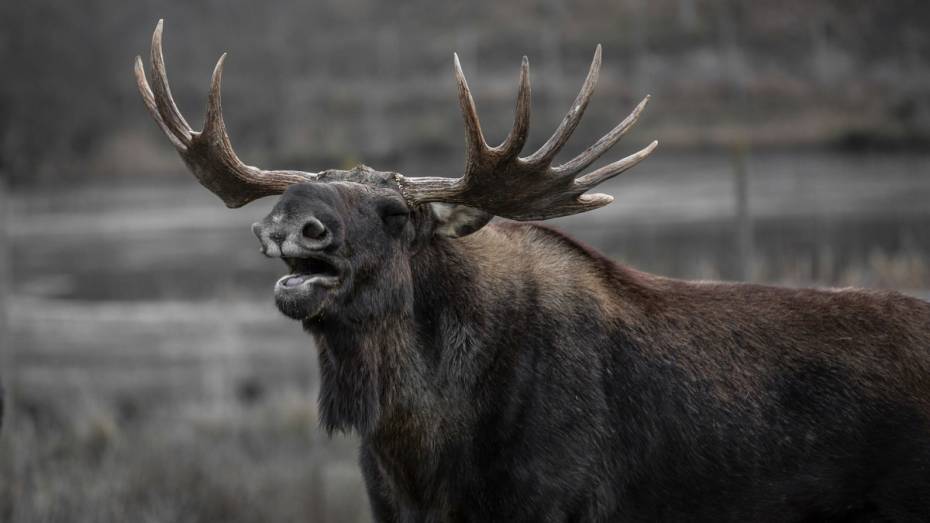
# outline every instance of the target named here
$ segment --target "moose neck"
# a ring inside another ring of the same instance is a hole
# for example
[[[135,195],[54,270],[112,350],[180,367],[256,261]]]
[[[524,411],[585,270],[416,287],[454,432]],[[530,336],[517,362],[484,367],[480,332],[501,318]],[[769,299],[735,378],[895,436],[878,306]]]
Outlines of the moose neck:
[[[330,318],[305,327],[316,337],[322,382],[320,396],[322,423],[329,430],[347,431],[355,428],[363,436],[387,425],[410,427],[412,423],[427,433],[442,421],[444,403],[473,394],[475,383],[489,370],[497,351],[508,349],[488,341],[498,338],[501,329],[527,320],[516,312],[533,310],[534,322],[555,322],[573,312],[565,308],[567,303],[586,303],[602,312],[616,311],[616,298],[604,292],[603,280],[617,277],[609,274],[616,266],[556,232],[538,226],[505,224],[489,226],[473,235],[454,240],[439,239],[411,259],[408,283],[388,299],[393,305],[361,318]],[[462,402],[456,402],[457,416],[461,419]],[[554,256],[553,249],[563,251]]]
[[[436,402],[441,401],[440,388],[455,377],[447,374],[449,359],[462,356],[472,347],[474,340],[468,329],[483,320],[468,313],[481,310],[480,293],[475,283],[477,271],[474,258],[462,242],[443,240],[417,254],[411,261],[407,289],[400,289],[384,300],[393,304],[374,314],[327,317],[321,320],[305,321],[304,328],[314,336],[317,345],[321,377],[320,402],[322,424],[329,431],[347,432],[353,429],[364,435],[370,434],[380,426],[392,424],[435,426],[435,420],[425,419],[437,415]]]
[[[404,402],[406,398],[413,397],[402,388],[404,381],[399,373],[408,374],[419,365],[411,348],[414,344],[411,327],[412,319],[410,299],[395,296],[396,303],[385,307],[381,314],[366,314],[359,316],[331,316],[316,320],[304,322],[304,328],[313,335],[316,342],[321,376],[320,403],[322,425],[330,432],[336,431],[347,432],[354,429],[361,434],[370,433],[380,421],[388,408]]]

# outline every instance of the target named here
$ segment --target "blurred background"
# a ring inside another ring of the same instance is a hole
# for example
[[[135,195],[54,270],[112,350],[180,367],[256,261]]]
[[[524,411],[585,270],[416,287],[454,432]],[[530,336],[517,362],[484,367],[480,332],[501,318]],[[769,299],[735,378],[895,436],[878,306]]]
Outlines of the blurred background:
[[[175,97],[193,127],[199,129],[213,64],[227,50],[223,105],[232,140],[243,161],[267,167],[318,170],[364,164],[412,175],[460,176],[463,135],[452,76],[451,53],[459,52],[490,141],[502,140],[510,127],[520,58],[529,55],[534,93],[530,148],[544,142],[577,94],[597,42],[605,46],[601,82],[583,121],[561,157],[568,160],[621,120],[646,93],[654,96],[639,124],[605,160],[617,159],[658,138],[660,146],[649,160],[603,187],[617,201],[602,210],[552,222],[620,261],[659,274],[686,278],[744,280],[796,286],[862,286],[930,296],[930,4],[925,1],[530,0],[461,2],[345,0],[312,2],[35,0],[0,4],[0,178],[0,372],[9,400],[0,441],[0,521],[368,521],[369,515],[351,436],[327,436],[317,427],[317,366],[312,340],[273,306],[272,287],[283,266],[261,256],[248,227],[274,204],[270,198],[231,212],[195,182],[143,108],[130,71],[135,54],[147,55],[155,22],[165,18],[165,55]]]

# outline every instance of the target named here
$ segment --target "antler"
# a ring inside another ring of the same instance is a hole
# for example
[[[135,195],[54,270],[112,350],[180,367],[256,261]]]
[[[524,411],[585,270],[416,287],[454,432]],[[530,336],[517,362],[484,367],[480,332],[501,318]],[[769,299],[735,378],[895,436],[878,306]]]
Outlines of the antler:
[[[152,37],[151,55],[154,89],[150,87],[146,78],[141,58],[137,56],[135,60],[135,74],[138,88],[151,115],[178,151],[181,157],[202,185],[221,198],[228,207],[235,208],[265,196],[282,193],[292,184],[317,180],[320,174],[300,171],[268,171],[244,164],[237,156],[231,145],[222,115],[220,90],[225,53],[219,58],[213,73],[204,127],[201,132],[193,131],[178,109],[171,94],[166,74],[161,42],[162,38],[163,21],[159,20]]]
[[[408,178],[396,173],[394,178],[408,202],[414,205],[430,202],[460,203],[495,215],[518,220],[538,220],[584,212],[610,203],[614,198],[605,194],[584,194],[588,190],[637,164],[655,149],[656,141],[637,153],[586,174],[579,174],[615,144],[635,123],[648,101],[648,95],[621,123],[582,153],[564,164],[552,166],[553,158],[565,144],[580,121],[597,81],[601,60],[601,48],[598,44],[588,75],[576,100],[552,136],[539,150],[526,157],[519,156],[527,138],[530,106],[529,68],[527,58],[523,58],[514,125],[505,141],[497,147],[490,147],[485,141],[471,94],[456,55],[454,62],[461,109],[465,120],[467,155],[464,175],[457,179],[431,177]],[[154,88],[148,84],[140,56],[135,59],[135,78],[147,109],[201,184],[221,198],[228,207],[239,207],[261,197],[282,193],[292,184],[325,179],[353,179],[359,175],[357,171],[328,171],[321,173],[286,170],[264,170],[242,163],[232,148],[222,115],[220,90],[225,53],[220,57],[213,73],[204,128],[199,132],[193,131],[174,103],[167,79],[161,42],[164,22],[160,19],[153,34],[151,53]]]
[[[540,220],[584,212],[609,204],[614,198],[605,194],[583,194],[588,190],[639,163],[655,149],[657,141],[632,155],[583,175],[579,174],[614,145],[634,125],[648,101],[648,96],[640,102],[630,115],[594,144],[570,161],[557,166],[552,165],[554,157],[565,144],[580,121],[597,81],[601,62],[601,46],[598,44],[588,75],[574,103],[554,133],[539,150],[525,157],[519,155],[526,141],[529,122],[530,100],[529,67],[527,57],[523,58],[514,124],[506,140],[498,147],[491,147],[485,142],[472,96],[456,54],[454,61],[459,100],[465,123],[467,156],[464,175],[457,179],[433,177],[417,178],[395,177],[405,196],[411,203],[441,202],[456,203],[474,207],[495,215],[517,220]]]

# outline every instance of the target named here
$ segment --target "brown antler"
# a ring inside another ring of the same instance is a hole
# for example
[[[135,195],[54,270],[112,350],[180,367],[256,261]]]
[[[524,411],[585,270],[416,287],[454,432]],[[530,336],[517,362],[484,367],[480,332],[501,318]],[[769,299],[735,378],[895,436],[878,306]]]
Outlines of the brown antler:
[[[163,23],[160,19],[153,34],[151,53],[154,89],[150,87],[146,78],[141,58],[137,56],[135,60],[135,74],[139,90],[150,113],[177,150],[184,161],[203,186],[221,198],[228,207],[235,208],[265,196],[282,193],[292,184],[316,180],[319,174],[300,171],[268,171],[244,164],[237,156],[231,146],[222,115],[220,90],[225,53],[219,58],[213,73],[204,128],[200,133],[193,131],[179,111],[173,99],[167,80],[161,43]]]
[[[464,175],[457,179],[432,177],[412,178],[395,175],[406,198],[412,203],[440,202],[457,203],[477,208],[495,215],[517,220],[540,220],[584,212],[609,204],[614,198],[605,194],[583,194],[589,189],[632,167],[648,156],[657,145],[657,141],[630,156],[580,176],[581,172],[615,144],[635,123],[648,101],[648,96],[618,125],[585,151],[564,164],[552,166],[553,158],[565,144],[580,121],[597,81],[601,60],[601,46],[598,44],[588,75],[572,107],[548,141],[537,152],[525,157],[518,157],[526,140],[529,122],[530,92],[527,57],[523,58],[514,126],[505,141],[497,147],[490,147],[484,140],[474,102],[456,55],[454,61],[461,109],[465,120],[467,156]]]
[[[468,205],[498,216],[519,220],[545,219],[588,211],[610,203],[614,198],[604,194],[583,194],[589,189],[635,165],[653,151],[657,142],[628,157],[583,175],[578,175],[617,142],[634,124],[648,101],[647,96],[625,120],[577,157],[559,166],[552,166],[552,161],[577,126],[596,84],[601,60],[601,48],[599,44],[584,84],[572,107],[550,139],[536,152],[526,157],[518,157],[528,137],[530,94],[527,58],[523,59],[514,125],[506,140],[498,147],[489,147],[483,137],[473,99],[456,56],[455,67],[460,103],[466,126],[467,157],[464,175],[460,178],[408,178],[396,173],[395,179],[410,204],[444,202]],[[140,56],[135,59],[135,76],[146,107],[201,184],[221,198],[228,207],[239,207],[261,197],[282,193],[292,184],[320,180],[321,173],[285,170],[267,171],[242,163],[232,149],[222,115],[220,90],[225,53],[214,68],[204,127],[201,132],[194,132],[175,105],[167,80],[161,43],[163,23],[160,19],[153,34],[151,54],[154,88],[148,84]],[[357,171],[327,171],[329,179],[354,179]]]

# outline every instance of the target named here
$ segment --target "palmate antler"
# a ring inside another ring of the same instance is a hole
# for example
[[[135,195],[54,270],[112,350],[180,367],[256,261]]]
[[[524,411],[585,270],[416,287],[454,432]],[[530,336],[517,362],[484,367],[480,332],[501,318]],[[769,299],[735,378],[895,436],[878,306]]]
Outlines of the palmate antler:
[[[648,156],[657,145],[656,141],[634,154],[586,174],[580,174],[610,148],[634,125],[649,99],[645,98],[627,118],[585,151],[564,164],[553,166],[552,161],[578,125],[596,84],[601,62],[601,48],[599,44],[587,77],[577,98],[553,135],[540,149],[526,157],[519,157],[527,138],[530,107],[529,67],[527,57],[523,58],[514,125],[505,141],[497,147],[490,147],[484,140],[474,103],[456,55],[454,61],[461,109],[465,120],[467,155],[464,175],[458,179],[433,177],[411,178],[395,173],[394,178],[401,192],[411,205],[438,202],[456,203],[476,208],[491,214],[516,220],[540,220],[584,212],[609,204],[614,198],[605,194],[584,194],[587,190],[632,167]],[[160,19],[153,34],[151,54],[154,88],[148,84],[140,56],[136,56],[135,73],[138,87],[148,110],[201,184],[220,197],[228,207],[238,207],[264,196],[282,193],[292,184],[322,180],[321,173],[284,170],[269,171],[243,164],[232,149],[222,116],[220,94],[224,55],[219,59],[213,74],[204,130],[194,132],[176,107],[167,81],[161,44],[163,23]],[[325,180],[341,179],[351,181],[356,171],[334,171],[326,171]]]
[[[648,156],[657,146],[657,140],[635,154],[583,175],[578,175],[608,150],[635,124],[650,97],[643,99],[629,116],[594,144],[570,161],[557,166],[551,165],[555,156],[565,144],[579,123],[597,82],[601,61],[601,46],[598,45],[586,79],[572,106],[552,136],[535,152],[525,157],[518,157],[526,141],[529,124],[530,100],[529,67],[527,57],[523,58],[514,124],[506,140],[498,147],[491,147],[485,142],[472,96],[456,54],[454,61],[460,104],[465,123],[467,156],[464,175],[459,179],[439,178],[409,178],[398,176],[398,182],[406,198],[413,203],[438,202],[457,203],[475,207],[495,215],[517,220],[540,220],[584,212],[609,204],[614,198],[605,194],[584,194],[587,190],[632,167]]]

